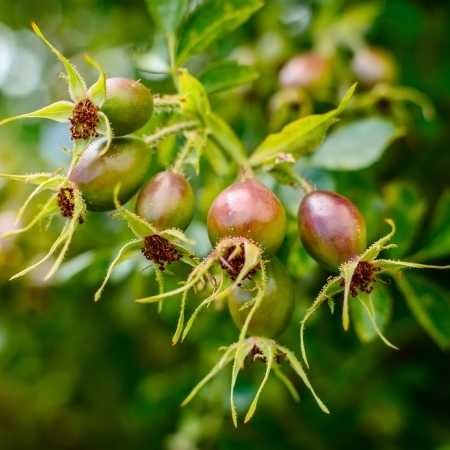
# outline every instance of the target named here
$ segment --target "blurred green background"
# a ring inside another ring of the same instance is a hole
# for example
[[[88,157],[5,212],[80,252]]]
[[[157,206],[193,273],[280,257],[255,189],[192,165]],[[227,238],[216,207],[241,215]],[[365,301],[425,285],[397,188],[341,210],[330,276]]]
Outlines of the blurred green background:
[[[450,346],[449,278],[447,273],[425,273],[406,279],[420,290],[418,301],[443,303],[430,307],[421,327],[414,316],[413,298],[405,299],[394,282],[388,284],[393,310],[385,332],[401,349],[393,352],[377,340],[363,344],[354,332],[343,333],[338,318],[322,311],[307,330],[312,366],[310,377],[333,414],[324,416],[304,389],[301,403],[295,404],[276,379],[269,380],[253,422],[234,430],[228,413],[229,372],[221,374],[186,408],[180,409],[181,400],[218,357],[217,347],[234,342],[238,333],[225,311],[209,311],[202,316],[184,344],[173,347],[169,343],[177,318],[177,299],[166,303],[160,315],[154,306],[135,305],[134,298],[155,289],[152,273],[140,259],[128,261],[117,270],[99,305],[91,301],[113,254],[129,235],[125,224],[113,220],[106,214],[90,214],[88,223],[79,229],[65,264],[54,281],[43,283],[40,269],[21,281],[7,282],[9,277],[48,248],[61,224],[57,219],[48,228],[41,226],[15,240],[0,240],[0,450],[130,449],[149,450],[331,449],[450,450],[450,357],[443,349]],[[431,99],[438,113],[428,122],[413,105],[392,120],[405,131],[370,167],[347,171],[301,168],[319,185],[346,194],[360,206],[368,222],[371,240],[384,231],[383,217],[394,217],[398,224],[400,249],[394,256],[415,255],[428,248],[427,262],[448,263],[450,252],[450,196],[445,193],[450,181],[450,9],[447,1],[390,0],[382,2],[363,39],[392,52],[399,66],[399,84],[419,89]],[[108,75],[139,78],[156,91],[170,92],[172,86],[158,73],[166,68],[160,41],[143,0],[0,0],[0,118],[27,111],[65,96],[65,85],[58,75],[62,69],[30,30],[30,21],[35,20],[56,45],[92,79],[95,75],[81,60],[86,51],[100,60]],[[299,110],[274,110],[271,106],[279,88],[278,71],[290,57],[317,44],[318,17],[338,16],[348,8],[365,2],[270,0],[246,24],[210,48],[210,60],[228,55],[255,66],[262,75],[248,87],[211,97],[216,111],[229,121],[250,149],[269,132],[277,129]],[[65,126],[45,121],[32,121],[0,128],[0,172],[22,173],[56,169],[69,161],[63,149],[70,141]],[[296,279],[298,300],[294,319],[281,341],[298,352],[298,321],[326,277],[298,245],[292,216],[291,231],[280,256]],[[207,170],[192,182],[197,186],[198,209],[189,233],[201,241],[197,250],[203,254],[209,249],[203,222],[211,198],[233,178],[218,177]],[[0,231],[9,229],[30,188],[0,180]],[[237,388],[238,403],[243,412],[248,406],[264,366],[245,370]],[[288,188],[274,187],[294,215],[299,196]],[[314,110],[327,110],[336,98],[314,99]],[[167,163],[164,148],[153,167],[153,172]],[[339,59],[345,66],[349,58],[344,49]],[[353,115],[372,116],[375,112],[366,110]],[[193,70],[203,62],[192,61]]]

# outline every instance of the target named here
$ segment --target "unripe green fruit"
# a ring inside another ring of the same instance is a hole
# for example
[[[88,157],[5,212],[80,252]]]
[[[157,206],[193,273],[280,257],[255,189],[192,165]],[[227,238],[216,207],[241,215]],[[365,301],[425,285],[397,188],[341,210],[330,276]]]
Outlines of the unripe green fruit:
[[[143,127],[151,117],[153,109],[153,98],[151,92],[148,88],[138,81],[122,78],[110,78],[106,80],[106,99],[102,107],[102,111],[106,114],[111,124],[113,131],[116,136],[121,136],[129,134]]]
[[[286,216],[284,208],[276,196],[266,187],[261,183],[253,179],[236,182],[223,191],[214,201],[209,210],[207,219],[208,231],[211,242],[215,245],[220,239],[227,237],[244,237],[259,243],[268,254],[274,254],[279,248],[285,236],[286,230]]]
[[[281,70],[279,75],[280,83],[285,88],[290,87],[312,89],[318,89],[327,85],[331,78],[331,63],[329,59],[315,52],[310,51],[294,57],[285,64]]]
[[[175,228],[185,229],[190,223],[192,219],[194,206],[194,195],[191,185],[183,175],[174,172],[169,169],[158,174],[149,181],[143,188],[138,197],[136,204],[136,213],[160,229]]]
[[[137,191],[144,182],[151,160],[151,150],[142,140],[131,137],[122,137],[113,139],[106,154],[100,155],[106,144],[106,139],[102,138],[94,141],[87,147],[79,161],[70,174],[70,180],[75,183],[81,192],[89,210],[98,211],[105,211],[114,209],[114,190],[119,183],[120,187],[118,198],[121,204],[126,203]]]
[[[337,270],[340,265],[361,254],[366,248],[366,228],[364,219],[355,205],[347,198],[333,192],[325,191],[313,191],[305,196],[300,203],[298,214],[298,227],[301,240],[309,254],[320,263],[332,270]]]
[[[391,83],[395,81],[397,77],[397,66],[393,57],[386,50],[373,47],[371,47],[358,51],[355,55],[352,62],[352,69],[357,78],[366,86],[370,87],[378,83]]]
[[[284,331],[291,318],[294,304],[294,291],[293,284],[284,266],[275,258],[266,266],[267,284],[263,299],[259,306],[256,310],[249,324],[248,333],[254,336],[263,336],[271,338],[276,336]],[[251,310],[251,306],[241,309],[245,304],[253,299],[255,292],[246,289],[246,285],[252,283],[250,279],[243,282],[242,287],[235,288],[228,296],[228,305],[229,311],[236,325],[240,328],[242,327],[248,314]]]

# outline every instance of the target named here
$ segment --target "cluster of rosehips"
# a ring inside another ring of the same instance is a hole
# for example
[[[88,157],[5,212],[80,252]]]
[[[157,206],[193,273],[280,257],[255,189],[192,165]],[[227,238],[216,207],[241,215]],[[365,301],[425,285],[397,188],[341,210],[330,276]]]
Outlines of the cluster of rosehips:
[[[209,209],[207,224],[210,241],[215,247],[205,259],[201,260],[191,252],[188,240],[182,232],[191,222],[195,205],[193,189],[178,164],[145,182],[151,159],[150,139],[127,136],[147,123],[153,113],[153,98],[150,90],[137,81],[119,78],[106,79],[99,68],[100,78],[89,90],[73,66],[47,40],[35,25],[36,32],[59,58],[66,68],[72,102],[60,102],[38,111],[0,122],[4,123],[18,118],[43,117],[70,123],[74,143],[73,158],[67,174],[3,175],[8,178],[38,185],[26,203],[43,190],[52,190],[52,195],[29,225],[13,233],[23,232],[45,217],[59,212],[67,221],[61,233],[45,257],[14,277],[23,275],[51,257],[60,249],[48,277],[54,273],[62,262],[76,227],[84,222],[87,211],[111,211],[127,221],[136,238],[124,245],[113,261],[106,277],[96,296],[98,300],[114,268],[128,251],[136,250],[153,263],[160,288],[159,294],[140,299],[140,303],[159,302],[174,295],[181,295],[180,315],[173,342],[185,338],[199,312],[213,302],[226,301],[231,317],[241,331],[238,341],[226,348],[220,361],[192,392],[186,402],[210,379],[227,364],[232,362],[232,392],[239,372],[247,358],[263,360],[266,365],[265,375],[245,418],[249,420],[254,413],[259,395],[272,369],[296,399],[297,395],[293,385],[280,369],[283,359],[287,361],[313,394],[322,410],[328,411],[315,393],[300,362],[291,351],[273,340],[289,323],[294,305],[294,287],[283,265],[275,256],[285,238],[287,221],[284,208],[273,192],[255,178],[249,167],[244,167],[238,180],[218,195]],[[364,220],[357,208],[347,199],[335,193],[311,189],[302,199],[298,212],[299,236],[310,255],[327,268],[340,274],[329,280],[308,312],[302,324],[321,303],[344,291],[343,316],[344,329],[348,327],[348,296],[357,297],[361,293],[370,294],[377,276],[384,271],[421,265],[376,259],[380,252],[389,247],[390,234],[366,250],[366,230]],[[192,269],[182,287],[165,293],[161,278],[166,266],[177,261],[188,264]],[[184,315],[188,294],[192,289],[202,292],[203,299],[185,324]],[[122,206],[132,198],[139,189],[134,212]],[[234,424],[237,417],[232,393],[231,402]],[[302,339],[303,356],[306,360]]]

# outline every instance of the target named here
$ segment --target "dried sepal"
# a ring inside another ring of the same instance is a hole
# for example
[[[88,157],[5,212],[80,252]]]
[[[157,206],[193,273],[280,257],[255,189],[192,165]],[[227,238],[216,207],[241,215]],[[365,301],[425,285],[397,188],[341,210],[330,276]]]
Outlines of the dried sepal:
[[[298,393],[293,384],[283,372],[281,366],[282,360],[286,360],[291,367],[312,394],[321,410],[326,413],[330,413],[328,409],[315,392],[301,364],[292,351],[280,345],[275,341],[271,339],[262,337],[251,337],[241,340],[225,348],[225,352],[218,362],[211,370],[193,389],[183,402],[182,406],[187,405],[206,384],[228,365],[232,363],[230,390],[230,407],[233,424],[237,427],[238,423],[238,415],[234,397],[234,392],[239,373],[244,367],[247,362],[263,361],[265,365],[264,375],[258,387],[255,395],[250,405],[245,414],[244,423],[247,423],[255,414],[260,396],[269,378],[271,372],[273,371],[278,379],[283,383],[296,401],[300,398]]]

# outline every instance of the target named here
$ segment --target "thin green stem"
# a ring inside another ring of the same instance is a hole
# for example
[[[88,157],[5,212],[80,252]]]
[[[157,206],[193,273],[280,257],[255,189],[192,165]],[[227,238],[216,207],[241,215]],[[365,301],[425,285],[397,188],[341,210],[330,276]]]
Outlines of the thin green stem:
[[[186,130],[193,129],[198,125],[198,121],[182,121],[184,122],[179,122],[173,125],[163,128],[159,130],[155,133],[149,136],[144,137],[145,143],[149,145],[153,145],[157,143],[168,136],[176,134]]]

